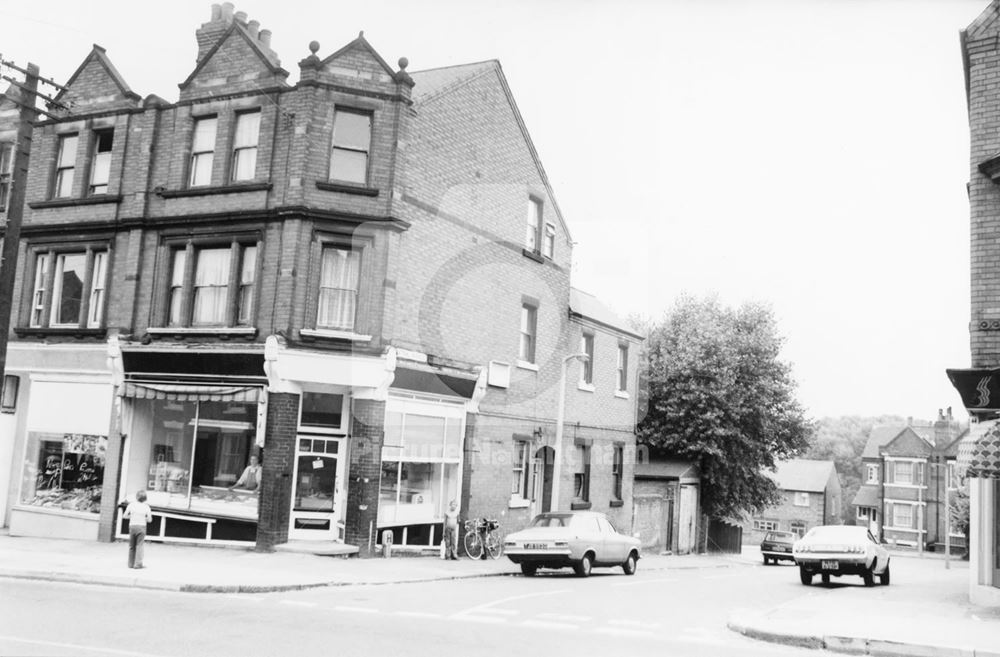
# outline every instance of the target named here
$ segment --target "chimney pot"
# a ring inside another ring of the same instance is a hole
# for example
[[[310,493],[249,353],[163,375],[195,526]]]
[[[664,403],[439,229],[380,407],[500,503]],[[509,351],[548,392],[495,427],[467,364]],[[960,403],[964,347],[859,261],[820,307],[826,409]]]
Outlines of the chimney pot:
[[[947,407],[947,419],[951,420],[952,419],[953,419],[952,411],[952,407]]]
[[[226,2],[222,4],[222,15],[221,17],[227,24],[232,22],[234,10],[235,10],[234,4],[231,2]]]
[[[241,24],[246,24],[248,16],[245,11],[239,11],[235,13],[235,17]]]
[[[259,40],[263,46],[270,48],[271,38],[272,34],[271,30],[263,29],[259,31]]]
[[[211,7],[211,21],[213,22],[221,20],[222,14],[222,8],[220,4],[213,4]]]
[[[250,36],[254,38],[258,38],[260,22],[255,20],[250,20],[247,24],[247,28]]]

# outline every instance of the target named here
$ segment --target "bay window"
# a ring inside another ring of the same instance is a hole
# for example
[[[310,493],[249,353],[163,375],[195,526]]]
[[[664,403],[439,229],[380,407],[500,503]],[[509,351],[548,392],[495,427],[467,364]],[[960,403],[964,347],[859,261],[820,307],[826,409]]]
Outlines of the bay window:
[[[192,242],[170,248],[170,270],[166,304],[167,326],[185,328],[251,326],[254,318],[255,283],[258,245],[247,238],[238,238],[226,243],[197,244]]]
[[[108,251],[103,248],[89,247],[78,251],[36,250],[34,260],[34,282],[29,312],[29,326],[35,328],[100,328],[103,324],[104,310],[108,272]]]
[[[329,180],[363,184],[367,183],[368,167],[371,143],[372,119],[371,113],[347,110],[335,110],[329,172]]]
[[[321,257],[317,317],[316,322],[317,328],[324,329],[354,331],[357,316],[358,292],[360,278],[361,256],[360,251],[346,246],[328,244],[322,246]]]

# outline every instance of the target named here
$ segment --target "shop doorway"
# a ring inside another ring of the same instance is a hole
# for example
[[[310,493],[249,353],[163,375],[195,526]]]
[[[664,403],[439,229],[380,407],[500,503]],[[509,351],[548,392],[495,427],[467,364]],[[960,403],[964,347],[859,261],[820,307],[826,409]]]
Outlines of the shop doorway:
[[[343,541],[343,518],[345,495],[345,470],[346,464],[345,439],[340,437],[320,437],[300,434],[296,441],[296,454],[290,517],[289,540]]]

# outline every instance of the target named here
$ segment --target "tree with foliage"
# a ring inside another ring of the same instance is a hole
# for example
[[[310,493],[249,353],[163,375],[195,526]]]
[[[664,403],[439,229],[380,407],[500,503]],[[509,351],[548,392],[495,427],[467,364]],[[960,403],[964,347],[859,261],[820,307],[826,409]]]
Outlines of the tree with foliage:
[[[963,535],[965,537],[966,551],[966,557],[968,556],[970,513],[970,499],[969,482],[966,478],[961,487],[950,497],[950,512],[951,532]]]
[[[700,299],[684,296],[649,333],[645,346],[647,365],[643,389],[645,413],[638,427],[639,440],[650,447],[652,453],[696,462],[702,474],[702,511],[715,518],[739,518],[743,513],[759,511],[779,501],[776,485],[766,474],[779,461],[796,456],[805,446],[811,428],[798,401],[789,365],[779,359],[782,342],[771,309],[751,302],[736,308],[725,307],[714,297]]]

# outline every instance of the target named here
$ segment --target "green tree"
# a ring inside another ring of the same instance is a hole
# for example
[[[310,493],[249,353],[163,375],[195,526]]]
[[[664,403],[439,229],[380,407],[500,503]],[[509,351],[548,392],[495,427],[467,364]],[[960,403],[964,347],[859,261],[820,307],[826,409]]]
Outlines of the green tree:
[[[789,365],[779,359],[782,342],[771,309],[763,305],[748,303],[736,308],[725,307],[714,296],[702,299],[685,296],[678,301],[659,324],[652,326],[645,347],[647,366],[640,405],[645,413],[638,427],[639,439],[655,453],[696,462],[702,472],[702,511],[715,518],[737,518],[745,512],[760,511],[778,500],[777,488],[765,473],[779,461],[792,457],[804,449],[811,428],[795,396],[796,390]]]

